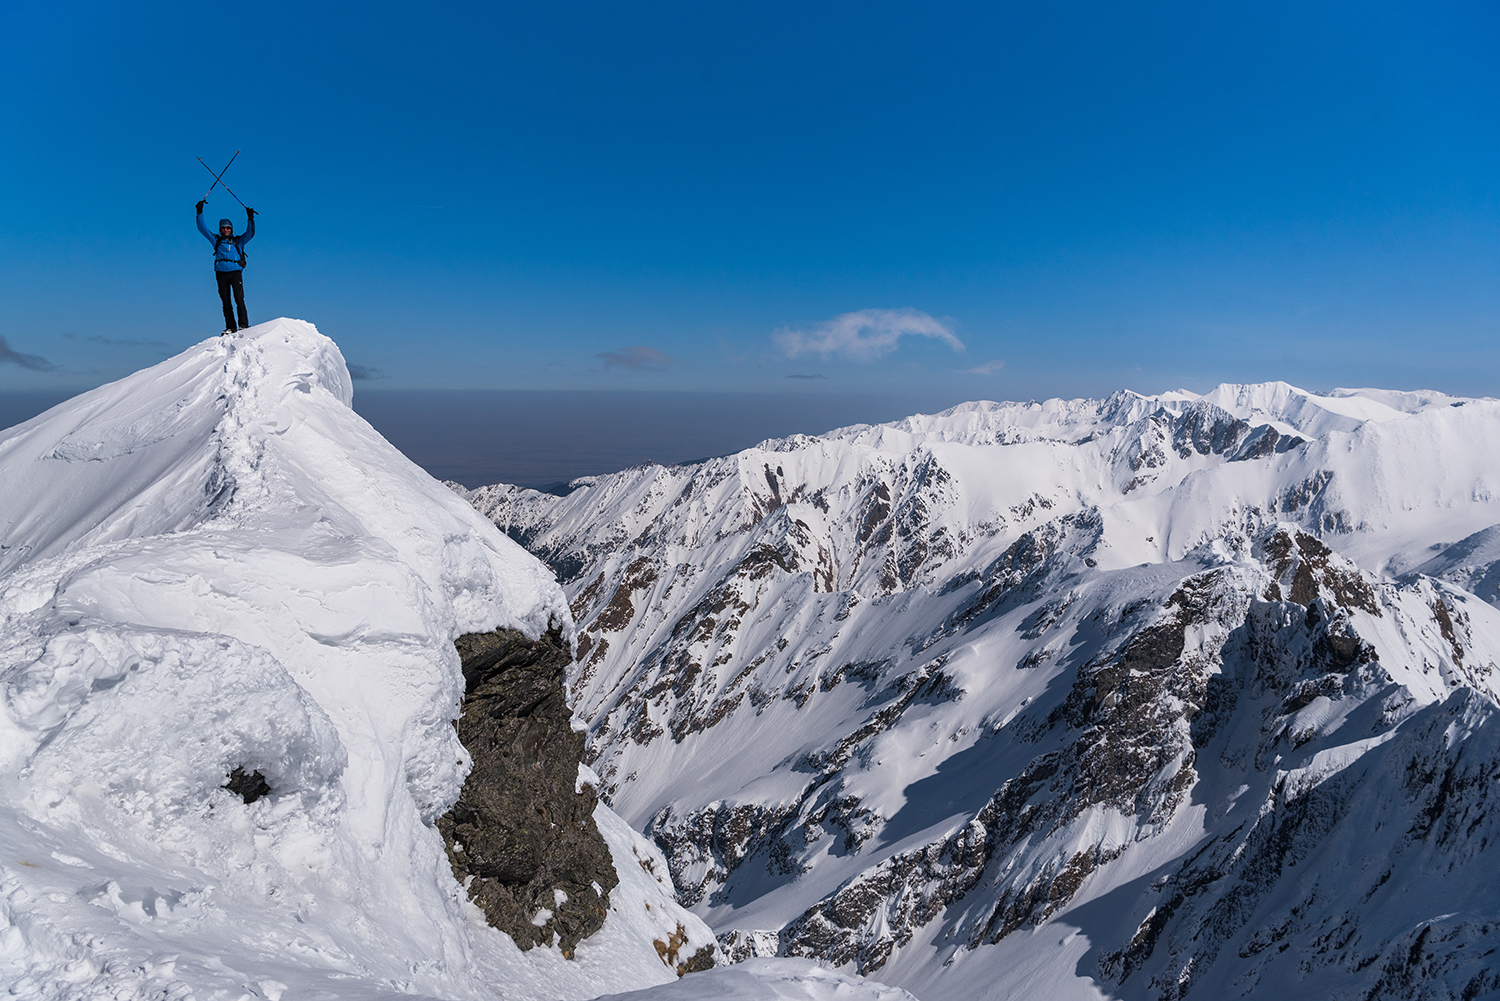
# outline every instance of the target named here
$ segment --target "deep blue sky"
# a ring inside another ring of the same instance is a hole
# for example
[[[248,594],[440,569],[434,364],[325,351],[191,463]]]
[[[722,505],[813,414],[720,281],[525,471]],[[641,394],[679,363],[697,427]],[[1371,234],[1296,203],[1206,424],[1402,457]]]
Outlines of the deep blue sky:
[[[6,4],[0,11],[0,391],[87,386],[120,376],[219,330],[207,243],[193,229],[193,205],[211,181],[194,156],[218,166],[242,147],[228,183],[262,214],[246,280],[252,321],[288,314],[317,322],[377,389],[612,389],[914,394],[948,402],[1173,389],[1280,378],[1312,388],[1366,385],[1500,395],[1500,8],[1482,4],[795,3],[297,4]],[[907,310],[882,354],[860,328],[850,350],[788,356],[788,345],[821,343],[835,317],[864,310]],[[206,214],[243,220],[238,205],[216,192]],[[903,323],[938,323],[949,335],[900,335]]]

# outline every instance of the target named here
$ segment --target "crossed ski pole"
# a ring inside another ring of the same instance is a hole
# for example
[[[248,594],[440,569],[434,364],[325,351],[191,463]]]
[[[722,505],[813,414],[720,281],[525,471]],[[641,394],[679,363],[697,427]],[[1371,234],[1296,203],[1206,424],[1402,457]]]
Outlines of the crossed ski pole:
[[[210,193],[211,193],[214,187],[222,185],[229,194],[244,208],[248,209],[244,202],[221,180],[222,176],[232,164],[239,154],[240,150],[236,150],[230,161],[226,164],[225,168],[216,174],[212,170],[200,157],[196,158],[214,178],[213,183],[203,197],[205,201]]]

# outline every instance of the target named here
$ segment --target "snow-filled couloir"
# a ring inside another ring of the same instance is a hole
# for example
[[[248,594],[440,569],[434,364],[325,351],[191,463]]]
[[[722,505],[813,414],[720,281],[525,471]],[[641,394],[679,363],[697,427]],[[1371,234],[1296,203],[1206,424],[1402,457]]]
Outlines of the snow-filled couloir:
[[[879,976],[924,998],[1208,998],[1281,990],[1294,997],[1473,998],[1500,989],[1500,886],[1492,876],[1500,819],[1487,798],[1500,772],[1500,611],[1491,605],[1500,571],[1500,402],[1373,389],[1315,394],[1275,382],[1148,397],[1123,391],[1101,400],[966,404],[941,414],[780,440],[690,466],[648,466],[575,481],[565,497],[498,485],[461,493],[559,572],[580,629],[573,687],[608,802],[666,853],[679,899],[706,919],[733,956],[811,956]]]
[[[571,642],[574,620],[550,571],[396,451],[350,409],[351,381],[337,346],[305,322],[282,319],[197,345],[156,366],[78,397],[0,435],[0,979],[17,997],[342,998],[416,994],[446,998],[583,998],[674,981],[677,949],[710,938],[706,928],[675,904],[664,882],[665,858],[603,807],[595,815],[620,875],[603,928],[567,960],[557,949],[520,950],[464,898],[433,822],[456,800],[471,762],[454,729],[465,684],[454,638],[504,627],[534,639],[550,629]],[[767,997],[778,978],[864,993],[853,981],[792,966],[766,972]]]

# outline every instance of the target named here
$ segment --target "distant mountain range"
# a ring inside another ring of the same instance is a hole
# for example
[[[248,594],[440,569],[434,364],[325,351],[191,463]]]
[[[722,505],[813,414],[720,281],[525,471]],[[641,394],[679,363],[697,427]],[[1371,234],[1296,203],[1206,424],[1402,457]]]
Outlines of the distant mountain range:
[[[571,687],[608,803],[665,852],[679,900],[704,917],[732,956],[807,956],[877,975],[925,999],[1238,997],[1475,998],[1500,990],[1500,888],[1495,861],[1500,675],[1500,402],[1368,389],[1315,394],[1273,382],[1189,393],[1020,404],[972,403],[932,416],[777,440],[692,466],[646,466],[574,481],[564,497],[502,485],[461,492],[488,518],[558,572],[580,631]]]

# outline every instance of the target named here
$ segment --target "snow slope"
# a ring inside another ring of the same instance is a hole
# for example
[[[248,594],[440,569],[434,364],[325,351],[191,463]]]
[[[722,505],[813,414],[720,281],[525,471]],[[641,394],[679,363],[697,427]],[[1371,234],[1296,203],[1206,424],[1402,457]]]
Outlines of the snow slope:
[[[453,638],[505,626],[534,638],[553,625],[574,635],[564,595],[547,569],[395,450],[350,409],[352,385],[338,348],[306,322],[282,319],[201,343],[159,365],[81,396],[0,435],[0,979],[17,997],[338,998],[419,994],[445,998],[582,998],[675,980],[652,942],[678,933],[701,942],[709,932],[674,903],[658,878],[666,862],[603,807],[597,815],[622,875],[605,928],[569,961],[544,948],[523,954],[463,897],[432,823],[456,798],[469,764],[453,726],[464,684]],[[262,773],[270,793],[250,803],[224,787],[232,770]]]
[[[649,466],[576,481],[565,498],[499,485],[463,494],[560,573],[581,631],[575,687],[608,803],[665,850],[680,900],[704,917],[735,956],[811,955],[939,999],[1236,996],[1251,988],[1359,998],[1474,997],[1500,987],[1500,964],[1489,963],[1500,923],[1487,790],[1500,765],[1492,740],[1500,691],[1500,610],[1482,600],[1498,572],[1493,537],[1500,527],[1500,402],[1373,389],[1314,394],[1278,382],[1149,397],[1122,391],[1102,400],[966,404],[941,414],[780,440],[686,467]]]

